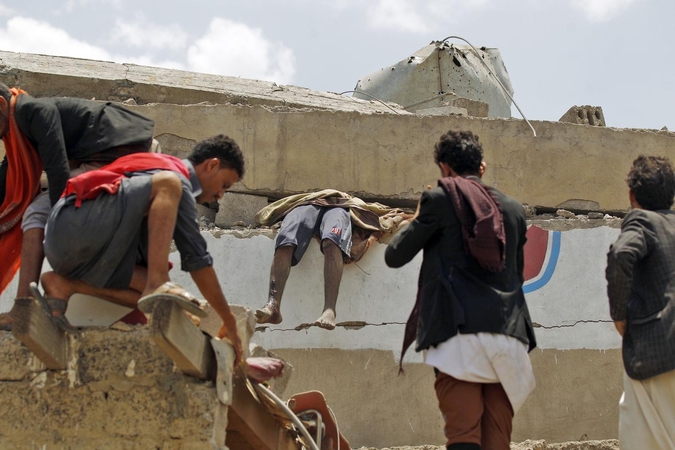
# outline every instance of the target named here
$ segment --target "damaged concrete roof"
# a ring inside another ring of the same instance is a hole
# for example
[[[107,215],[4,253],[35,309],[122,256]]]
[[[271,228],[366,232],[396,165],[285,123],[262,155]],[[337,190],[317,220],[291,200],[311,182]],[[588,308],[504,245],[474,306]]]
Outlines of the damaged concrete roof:
[[[397,105],[358,99],[333,93],[312,90],[296,86],[278,85],[272,82],[231,77],[136,65],[62,57],[0,51],[0,71],[1,81],[8,85],[21,87],[35,97],[56,96],[70,96],[103,100],[124,101],[132,98],[137,104],[156,103],[191,104],[206,102],[217,104],[228,103],[254,105],[280,106],[366,113],[410,114]]]

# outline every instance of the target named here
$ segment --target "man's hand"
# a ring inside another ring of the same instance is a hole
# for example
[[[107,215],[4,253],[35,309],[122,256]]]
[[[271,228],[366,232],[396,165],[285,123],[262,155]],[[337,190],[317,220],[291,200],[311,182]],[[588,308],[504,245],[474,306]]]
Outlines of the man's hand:
[[[617,330],[621,336],[624,336],[625,331],[626,327],[626,320],[622,320],[624,321],[614,321],[614,324]]]
[[[228,338],[234,348],[235,352],[235,360],[234,364],[236,368],[242,361],[243,357],[243,351],[241,341],[237,333],[236,320],[231,313],[228,319],[223,321],[223,324],[220,329],[218,335],[218,339]]]
[[[235,365],[238,365],[242,361],[243,353],[241,341],[237,334],[236,320],[223,293],[215,271],[210,265],[201,269],[189,272],[201,292],[217,314],[223,319],[223,325],[220,330],[218,338],[228,337],[235,349],[236,356]]]

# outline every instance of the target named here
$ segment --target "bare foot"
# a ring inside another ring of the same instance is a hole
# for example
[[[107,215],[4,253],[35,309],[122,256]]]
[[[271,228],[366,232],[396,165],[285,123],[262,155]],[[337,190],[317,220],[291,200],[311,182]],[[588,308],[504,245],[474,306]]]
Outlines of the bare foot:
[[[256,310],[255,314],[256,316],[256,320],[258,324],[268,323],[273,324],[278,324],[282,322],[282,316],[280,312],[276,303],[272,302],[268,302],[263,308]]]
[[[316,325],[322,328],[327,330],[331,330],[335,329],[335,324],[336,314],[331,308],[325,310],[321,316],[315,322]]]

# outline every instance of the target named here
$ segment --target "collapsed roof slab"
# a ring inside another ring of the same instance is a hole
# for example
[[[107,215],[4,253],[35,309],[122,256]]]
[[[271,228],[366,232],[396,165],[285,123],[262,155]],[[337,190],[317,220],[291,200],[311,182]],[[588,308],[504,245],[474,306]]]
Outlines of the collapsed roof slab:
[[[280,109],[257,106],[217,105],[175,105],[158,104],[130,107],[156,121],[156,134],[167,152],[185,156],[196,141],[218,133],[228,134],[240,144],[246,158],[246,172],[243,180],[232,190],[276,197],[303,192],[332,188],[392,205],[413,206],[427,185],[435,185],[440,173],[433,161],[434,144],[446,130],[471,130],[480,137],[487,163],[485,182],[504,191],[523,203],[554,208],[571,200],[597,206],[597,210],[626,210],[628,206],[625,176],[633,159],[640,154],[660,154],[675,159],[675,134],[667,131],[620,129],[554,122],[534,121],[539,136],[535,139],[523,120],[381,114],[362,114],[355,112]]]
[[[137,104],[154,103],[195,104],[201,102],[281,106],[375,113],[396,110],[401,114],[409,114],[397,105],[366,101],[333,93],[317,91],[291,85],[278,85],[273,82],[207,74],[129,64],[32,54],[0,51],[0,81],[10,86],[21,87],[35,97],[54,96],[68,96],[118,101],[133,99]]]
[[[449,130],[471,130],[481,138],[488,167],[484,180],[525,204],[555,208],[571,200],[596,205],[599,210],[626,210],[628,204],[624,179],[632,160],[639,154],[659,154],[675,159],[675,134],[668,131],[607,128],[558,122],[532,121],[538,137],[534,138],[525,121],[516,119],[495,119],[453,116],[421,116],[389,108],[379,104],[291,86],[276,86],[271,83],[112,63],[35,55],[0,52],[0,81],[21,86],[34,95],[63,95],[103,99],[135,98],[137,102],[166,102],[129,107],[156,120],[156,135],[167,152],[185,156],[196,141],[220,133],[232,136],[244,150],[247,165],[245,179],[233,190],[275,197],[327,188],[334,188],[395,206],[413,206],[426,185],[435,185],[440,172],[433,162],[433,148],[440,135]],[[218,105],[192,104],[203,101],[222,104]]]

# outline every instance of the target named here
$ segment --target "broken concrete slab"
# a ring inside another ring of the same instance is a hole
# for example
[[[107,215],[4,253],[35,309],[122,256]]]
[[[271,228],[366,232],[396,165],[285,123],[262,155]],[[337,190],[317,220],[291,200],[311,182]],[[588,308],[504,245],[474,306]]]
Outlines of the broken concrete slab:
[[[10,86],[19,86],[34,96],[70,96],[103,100],[122,101],[133,99],[138,104],[157,103],[192,104],[207,102],[212,104],[233,103],[239,104],[352,111],[369,114],[395,111],[400,114],[409,114],[396,105],[385,106],[378,102],[366,101],[333,93],[317,91],[295,86],[278,85],[273,82],[254,80],[127,64],[62,57],[0,51],[0,81]]]
[[[254,217],[257,212],[268,205],[268,199],[266,196],[248,195],[242,193],[232,192],[228,192],[219,200],[219,208],[215,218],[215,225],[222,228],[229,228],[237,224],[243,223],[246,225],[255,225]]]
[[[385,114],[371,115],[320,110],[288,110],[282,113],[261,106],[213,105],[145,105],[130,108],[155,120],[157,135],[171,134],[193,142],[218,133],[227,134],[240,144],[246,159],[246,175],[231,191],[277,198],[293,194],[320,190],[328,187],[391,206],[415,206],[425,186],[437,184],[438,171],[433,162],[433,148],[439,137],[450,129],[469,129],[480,137],[488,167],[484,177],[485,182],[530,205],[554,207],[572,199],[594,202],[602,210],[624,210],[628,208],[623,177],[633,159],[641,153],[663,154],[675,159],[675,133],[650,130],[615,129],[606,127],[586,127],[558,122],[533,121],[539,137],[533,138],[525,121],[452,116],[429,116]]]

